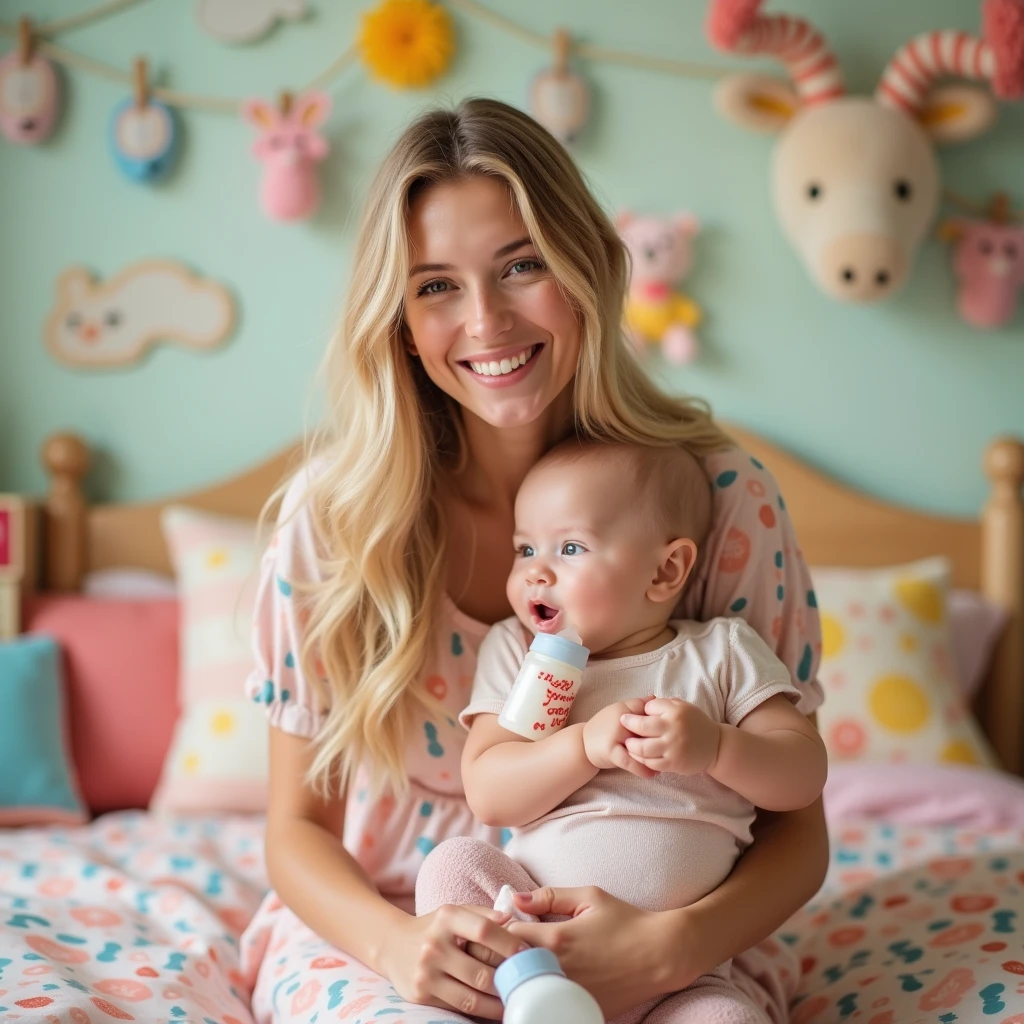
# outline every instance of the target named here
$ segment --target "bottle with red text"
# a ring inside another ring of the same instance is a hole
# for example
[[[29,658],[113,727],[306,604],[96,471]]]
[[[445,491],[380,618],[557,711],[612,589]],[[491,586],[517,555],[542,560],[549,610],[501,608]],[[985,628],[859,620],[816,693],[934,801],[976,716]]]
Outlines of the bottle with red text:
[[[538,739],[557,731],[566,723],[590,653],[570,626],[557,635],[538,633],[532,643],[498,719],[501,727],[530,739]]]

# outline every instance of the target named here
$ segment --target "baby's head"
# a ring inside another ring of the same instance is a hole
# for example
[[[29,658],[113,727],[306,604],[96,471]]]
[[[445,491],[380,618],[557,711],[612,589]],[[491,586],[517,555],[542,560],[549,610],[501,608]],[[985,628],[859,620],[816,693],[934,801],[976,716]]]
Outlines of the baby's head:
[[[515,562],[507,584],[508,597],[518,618],[533,632],[557,633],[571,622],[589,648],[596,654],[643,630],[663,625],[671,618],[709,528],[711,513],[710,484],[698,460],[685,449],[572,440],[552,448],[529,472],[518,493],[515,508]]]

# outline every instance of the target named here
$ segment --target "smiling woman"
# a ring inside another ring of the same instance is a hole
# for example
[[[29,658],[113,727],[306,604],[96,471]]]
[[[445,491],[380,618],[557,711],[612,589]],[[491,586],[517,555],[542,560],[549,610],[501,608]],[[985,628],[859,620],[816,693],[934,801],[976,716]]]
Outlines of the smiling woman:
[[[706,621],[738,610],[790,670],[805,714],[817,707],[818,613],[806,602],[810,580],[798,553],[796,541],[783,504],[765,468],[734,448],[699,400],[665,394],[648,378],[621,332],[629,260],[621,239],[562,145],[523,112],[493,100],[470,100],[424,114],[404,132],[376,175],[362,219],[346,313],[325,357],[329,420],[312,441],[306,466],[283,491],[276,541],[265,556],[255,626],[258,666],[249,683],[254,694],[271,679],[283,697],[265,706],[271,723],[267,862],[274,889],[246,938],[257,1020],[287,1017],[275,997],[282,973],[324,994],[317,1013],[334,1009],[344,988],[348,1013],[397,1012],[412,1023],[501,1017],[492,967],[520,946],[490,907],[445,906],[417,918],[407,913],[419,868],[434,846],[457,834],[500,844],[500,830],[472,817],[459,768],[467,734],[459,726],[484,633],[513,610],[505,587],[515,558],[513,505],[521,483],[543,454],[567,437],[684,451],[716,488],[703,574],[695,579],[683,617]],[[557,946],[567,973],[591,990],[609,1016],[682,988],[764,938],[818,888],[828,850],[820,804],[776,819],[719,888],[692,906],[646,912],[602,890],[555,890],[551,912],[573,918],[567,925],[543,924],[529,942]],[[759,1002],[776,998],[745,968],[735,969]]]

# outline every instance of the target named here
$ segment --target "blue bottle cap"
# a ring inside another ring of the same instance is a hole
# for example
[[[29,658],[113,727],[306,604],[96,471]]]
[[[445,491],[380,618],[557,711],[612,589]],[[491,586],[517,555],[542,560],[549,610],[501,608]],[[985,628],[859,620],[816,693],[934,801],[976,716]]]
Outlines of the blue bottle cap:
[[[531,643],[530,650],[566,663],[582,671],[586,666],[590,650],[583,645],[558,636],[544,633],[537,633]]]
[[[507,1004],[508,998],[519,985],[535,977],[543,975],[554,975],[565,976],[555,955],[547,948],[532,948],[507,958],[495,971],[494,983],[503,1004]]]

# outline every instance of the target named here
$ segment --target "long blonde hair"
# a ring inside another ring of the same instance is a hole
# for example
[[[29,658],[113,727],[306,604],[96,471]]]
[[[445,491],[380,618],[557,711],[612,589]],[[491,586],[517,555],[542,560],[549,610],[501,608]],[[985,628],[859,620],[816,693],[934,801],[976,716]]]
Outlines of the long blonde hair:
[[[562,145],[525,113],[493,99],[468,99],[453,109],[434,109],[407,127],[384,161],[370,189],[356,243],[351,286],[344,318],[329,344],[322,371],[328,394],[325,423],[307,442],[306,463],[315,462],[306,499],[315,519],[320,556],[320,581],[304,589],[306,628],[301,661],[329,714],[319,732],[308,781],[325,795],[346,784],[359,764],[370,762],[377,783],[403,787],[405,738],[414,712],[436,713],[436,705],[417,682],[436,642],[437,613],[444,591],[446,556],[443,478],[467,459],[458,405],[432,383],[401,342],[408,263],[407,213],[412,199],[425,188],[478,174],[503,180],[516,202],[531,238],[576,311],[581,327],[581,350],[574,385],[575,427],[580,436],[651,445],[684,445],[699,456],[729,443],[701,401],[665,395],[646,375],[623,339],[621,322],[629,268],[624,244]]]

